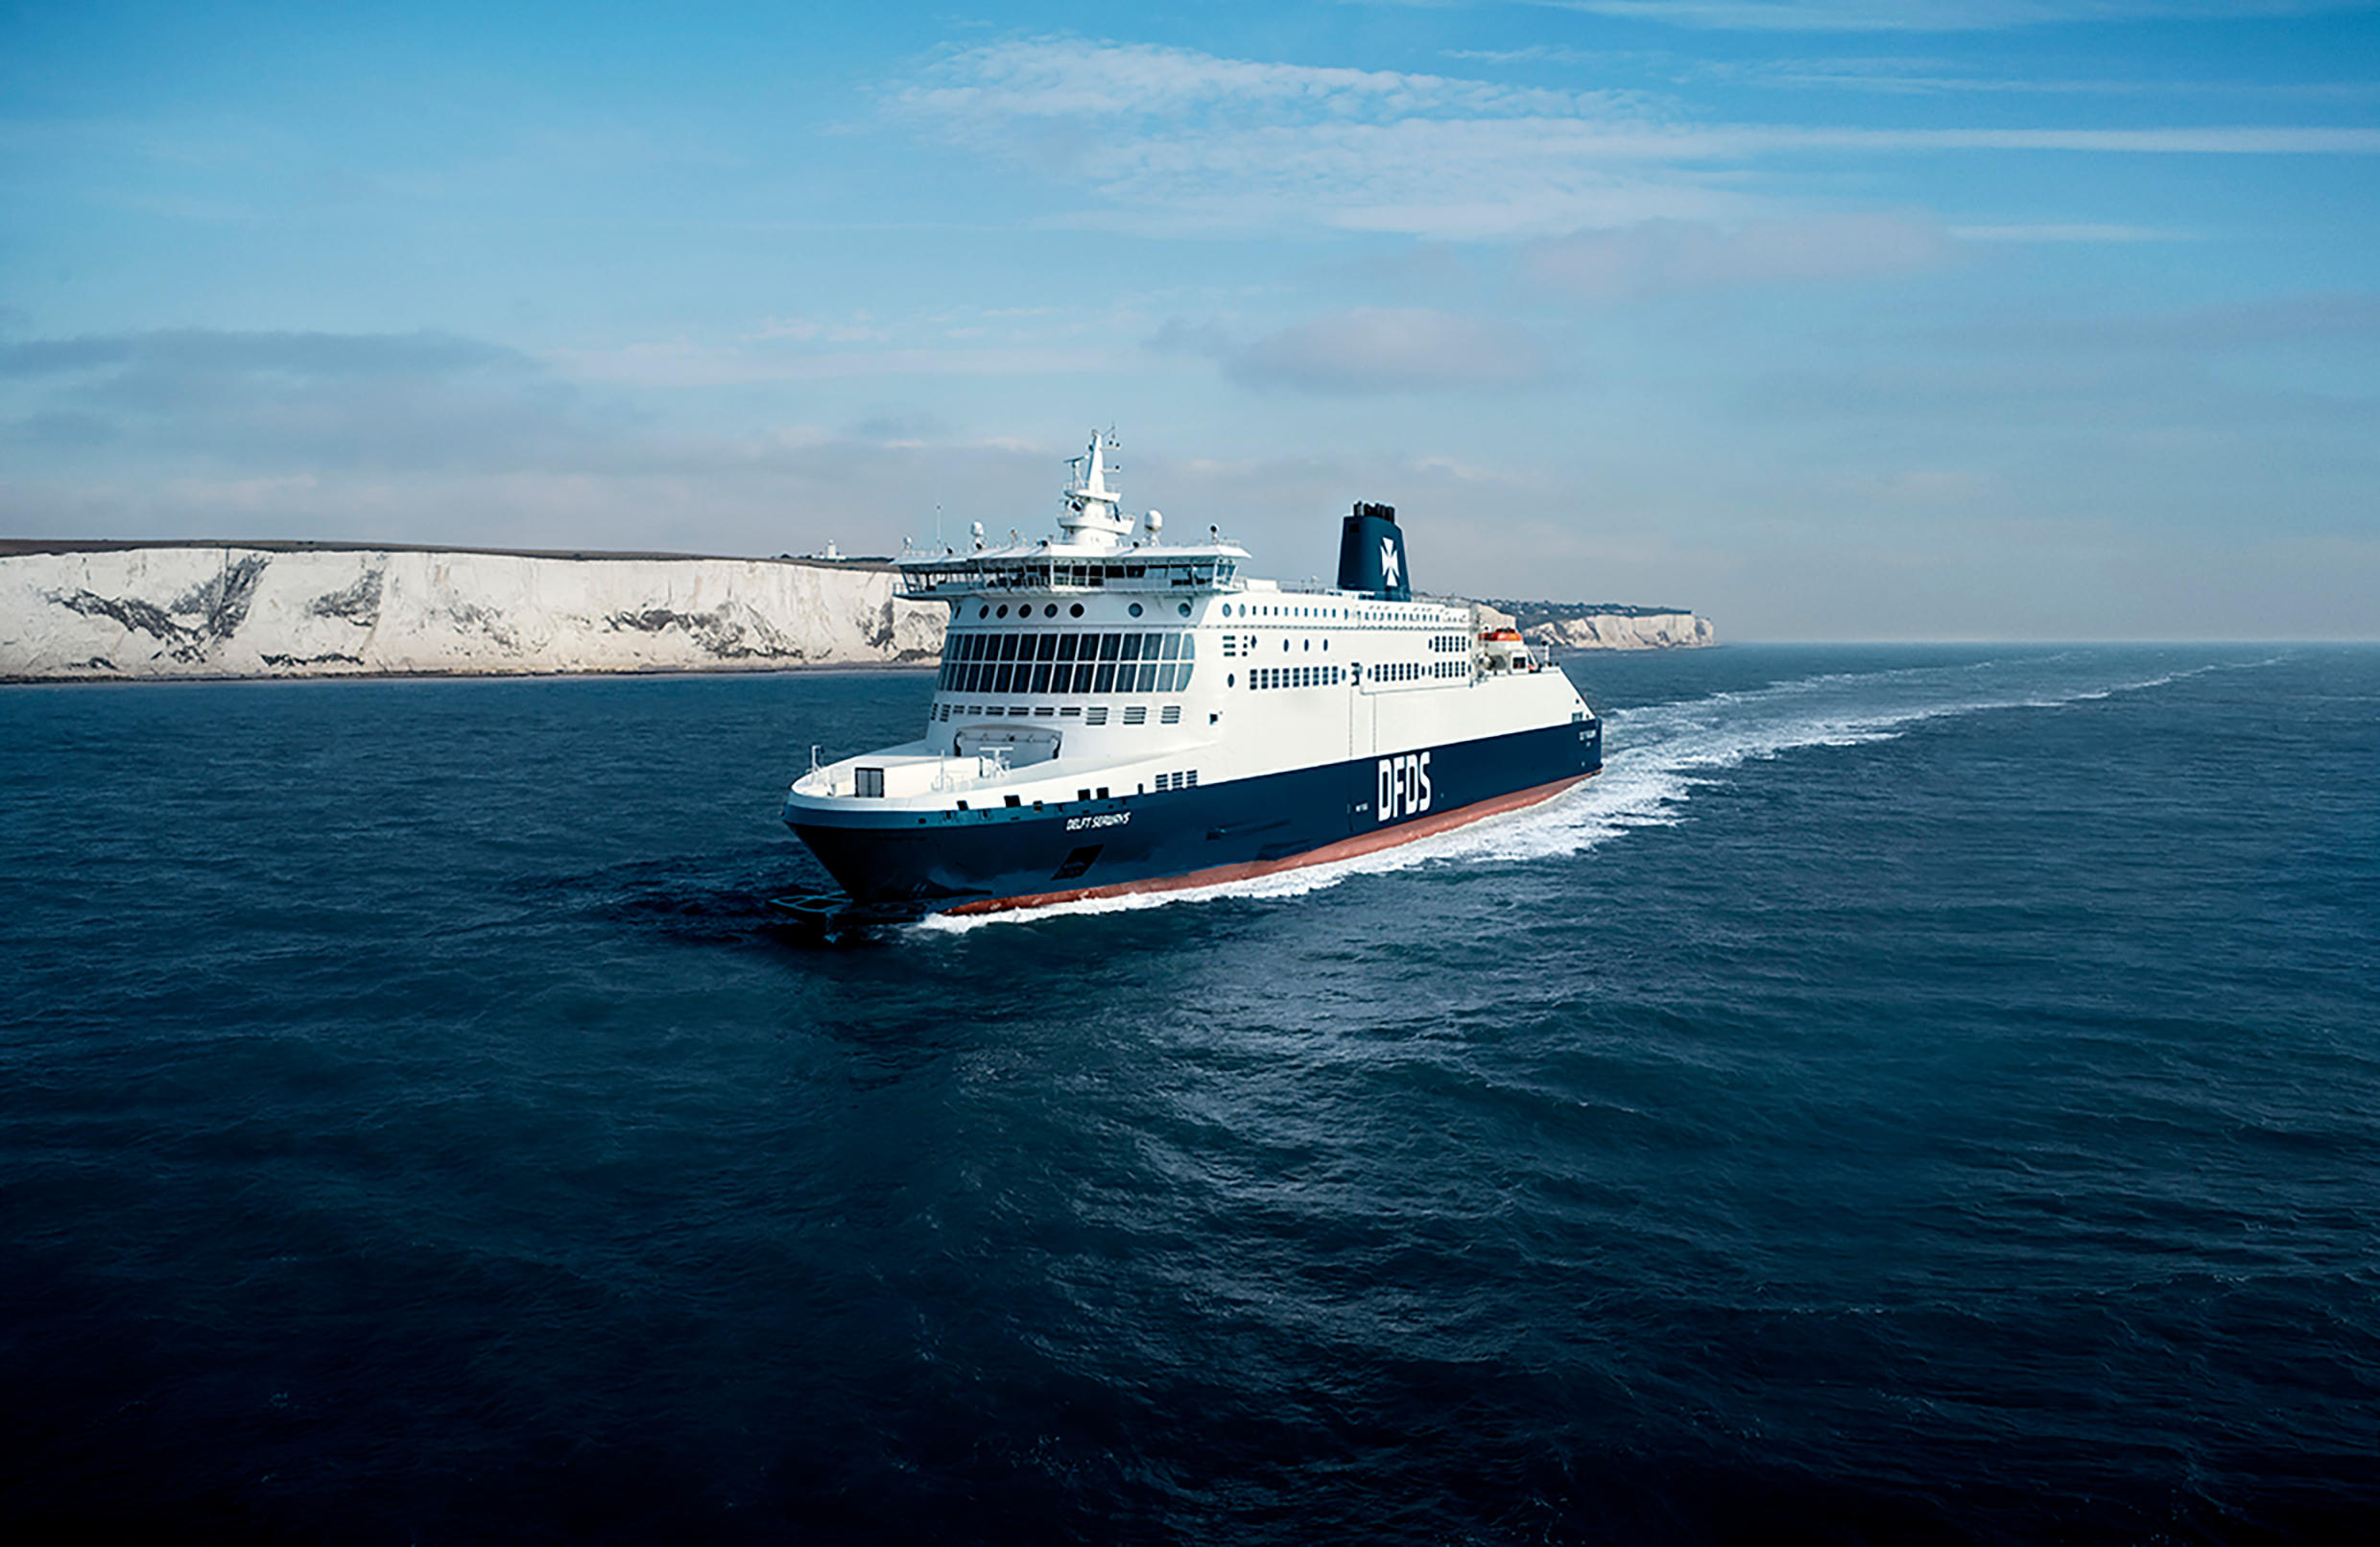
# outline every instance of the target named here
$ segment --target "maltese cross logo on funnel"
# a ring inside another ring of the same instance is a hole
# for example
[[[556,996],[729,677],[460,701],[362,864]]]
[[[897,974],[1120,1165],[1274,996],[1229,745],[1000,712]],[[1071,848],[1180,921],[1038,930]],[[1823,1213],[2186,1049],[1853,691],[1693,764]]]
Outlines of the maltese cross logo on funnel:
[[[1380,556],[1384,588],[1394,588],[1399,583],[1399,559],[1393,543],[1390,538],[1382,537],[1380,544]]]

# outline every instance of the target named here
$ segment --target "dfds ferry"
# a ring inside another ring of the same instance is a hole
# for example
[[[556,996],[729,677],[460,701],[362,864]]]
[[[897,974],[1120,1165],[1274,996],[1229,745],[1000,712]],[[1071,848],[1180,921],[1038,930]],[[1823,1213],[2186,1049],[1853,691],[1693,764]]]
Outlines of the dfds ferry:
[[[1601,769],[1601,725],[1561,672],[1547,669],[1516,634],[1472,604],[1414,599],[1402,533],[1391,506],[1360,504],[1344,519],[1337,585],[1297,587],[1243,575],[1248,552],[1209,529],[1205,542],[1167,543],[1160,512],[1124,513],[1102,455],[1116,442],[1095,435],[1064,492],[1057,538],[987,548],[978,524],[969,553],[907,551],[898,561],[905,596],[948,602],[951,617],[937,684],[919,739],[810,770],[790,788],[782,817],[863,909],[972,912],[1227,881],[1365,853],[1548,798]],[[778,904],[791,912],[843,905],[839,898]]]

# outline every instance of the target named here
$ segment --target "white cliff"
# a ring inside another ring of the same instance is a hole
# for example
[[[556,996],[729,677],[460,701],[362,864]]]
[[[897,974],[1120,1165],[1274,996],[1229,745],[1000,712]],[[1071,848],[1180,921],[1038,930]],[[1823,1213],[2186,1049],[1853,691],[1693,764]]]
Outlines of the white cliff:
[[[1602,613],[1553,619],[1521,631],[1530,642],[1577,649],[1637,651],[1708,646],[1717,644],[1715,630],[1709,620],[1685,611],[1630,614]]]
[[[304,677],[325,675],[530,675],[776,669],[806,665],[922,662],[938,656],[946,608],[895,597],[890,566],[865,562],[606,555],[529,554],[301,544],[0,544],[0,680]],[[1600,612],[1531,621],[1530,640],[1572,649],[1650,650],[1716,643],[1711,623],[1688,612]],[[1510,615],[1482,605],[1484,622],[1511,625]],[[1510,604],[1545,618],[1548,604]]]
[[[0,553],[0,679],[77,679],[399,674],[521,674],[746,669],[929,660],[940,653],[946,608],[895,598],[896,576],[885,565],[707,558],[559,556],[284,545],[173,545],[83,548],[18,543]]]

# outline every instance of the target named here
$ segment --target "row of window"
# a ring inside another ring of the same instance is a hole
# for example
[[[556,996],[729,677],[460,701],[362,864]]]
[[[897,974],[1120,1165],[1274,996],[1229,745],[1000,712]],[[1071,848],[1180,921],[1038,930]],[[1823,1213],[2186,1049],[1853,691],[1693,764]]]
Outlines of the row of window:
[[[1299,618],[1339,621],[1376,622],[1410,627],[1422,620],[1421,608],[1405,611],[1341,607],[1269,605],[1225,604],[1220,609],[1223,616]]]
[[[1087,694],[1180,692],[1188,689],[1194,672],[1195,635],[1180,631],[1139,633],[968,633],[952,637],[937,686],[943,692]]]
[[[1388,663],[1368,668],[1368,677],[1372,682],[1389,682],[1417,680],[1432,678],[1447,678],[1469,676],[1470,667],[1468,661],[1441,661],[1433,663]]]
[[[1434,651],[1441,653],[1467,653],[1470,647],[1470,642],[1466,635],[1460,634],[1432,636],[1429,647]]]
[[[1050,694],[1172,694],[1189,689],[1194,670],[1192,663],[1151,664],[1062,663],[1027,664],[954,663],[945,667],[940,686],[944,692],[998,694],[1012,693]]]
[[[854,796],[860,797],[884,797],[884,769],[861,767],[854,770]],[[1196,787],[1200,779],[1196,770],[1158,774],[1153,782],[1157,793],[1171,793]],[[1077,793],[1078,801],[1107,800],[1109,797],[1108,786],[1080,788]],[[1006,807],[1018,807],[1023,803],[1019,795],[1007,795],[1004,803]],[[956,810],[963,811],[970,810],[970,802],[962,798],[956,802]],[[1035,809],[1041,810],[1043,802],[1035,800]]]
[[[944,664],[1036,662],[1130,662],[1189,660],[1196,655],[1196,634],[1181,631],[1112,633],[1032,632],[997,631],[976,631],[953,633],[945,642]]]
[[[1337,620],[1354,618],[1358,614],[1351,608],[1310,606],[1275,606],[1240,604],[1235,610],[1232,604],[1226,604],[1220,609],[1225,617],[1238,616],[1293,617]]]
[[[1167,793],[1196,787],[1199,779],[1198,773],[1194,770],[1156,774],[1153,782],[1156,792]],[[1109,798],[1109,787],[1080,787],[1077,792],[1078,801],[1104,800]],[[1008,804],[1012,805],[1018,804],[1018,797],[1008,797]],[[1135,793],[1149,794],[1148,785],[1142,785]],[[966,809],[966,802],[960,801],[959,809]],[[1035,802],[1036,810],[1041,803]]]
[[[971,589],[1011,588],[1049,589],[1052,585],[1088,587],[1139,583],[1144,585],[1201,586],[1230,583],[1236,572],[1235,562],[1202,560],[1172,564],[1124,563],[1018,563],[965,559],[953,555],[950,562],[936,568],[917,566],[907,571],[903,579],[913,592],[953,586]]]
[[[946,703],[936,706],[929,718],[946,724],[955,714],[960,718],[995,717],[1080,718],[1087,726],[1097,726],[1108,724],[1109,707],[1106,705],[1083,706],[1069,705],[1054,709],[1049,705],[956,705]],[[1123,712],[1123,725],[1139,726],[1146,724],[1148,711],[1146,705],[1127,705]],[[1159,723],[1168,726],[1181,723],[1181,705],[1175,703],[1160,706]]]
[[[1257,690],[1339,685],[1345,682],[1345,669],[1334,666],[1317,667],[1261,668],[1250,671],[1251,690]]]
[[[978,620],[1008,619],[1012,608],[1007,603],[994,607],[988,604],[978,606]],[[1031,620],[1035,614],[1035,604],[1025,603],[1014,608],[1019,622]],[[1059,616],[1059,605],[1055,603],[1042,605],[1041,613],[1045,618],[1054,619]],[[1131,602],[1127,610],[1131,618],[1141,618],[1145,607],[1138,602]],[[1074,618],[1083,618],[1085,609],[1080,602],[1069,605],[1068,615]],[[1191,612],[1190,604],[1183,602],[1176,605],[1177,615],[1187,618]]]

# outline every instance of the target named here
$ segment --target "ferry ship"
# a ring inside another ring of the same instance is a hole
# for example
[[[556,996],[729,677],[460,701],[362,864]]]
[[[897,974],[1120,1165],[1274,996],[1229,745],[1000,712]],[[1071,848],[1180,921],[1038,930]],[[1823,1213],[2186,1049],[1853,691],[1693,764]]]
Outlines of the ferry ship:
[[[1250,554],[1210,526],[1203,541],[1168,542],[1159,511],[1130,516],[1108,476],[1112,436],[1093,435],[1084,457],[1072,459],[1056,537],[987,547],[979,522],[967,550],[905,551],[898,560],[903,594],[950,606],[945,647],[918,739],[811,768],[788,791],[782,817],[849,895],[776,903],[796,917],[980,912],[1226,882],[1356,856],[1548,799],[1601,769],[1601,723],[1576,691],[1489,608],[1416,595],[1393,507],[1361,502],[1343,519],[1337,584],[1294,586],[1245,575]]]

